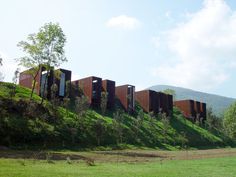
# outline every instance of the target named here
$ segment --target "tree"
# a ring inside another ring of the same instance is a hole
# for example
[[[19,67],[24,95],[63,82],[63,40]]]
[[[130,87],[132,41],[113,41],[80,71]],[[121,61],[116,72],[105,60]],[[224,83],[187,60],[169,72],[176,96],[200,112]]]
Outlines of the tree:
[[[64,47],[66,40],[66,38],[59,24],[47,23],[42,27],[40,28],[38,33],[28,35],[27,41],[22,41],[18,43],[18,47],[20,47],[27,55],[18,59],[20,65],[21,65],[27,68],[32,68],[30,71],[32,75],[33,79],[33,83],[31,95],[31,99],[36,83],[36,79],[42,67],[44,67],[46,74],[45,80],[47,80],[50,74],[50,70],[55,67],[59,67],[61,63],[68,61],[64,55]],[[44,82],[43,89],[41,104],[43,103],[44,99],[44,95],[46,86],[46,82]]]
[[[12,87],[10,91],[10,97],[14,97],[16,93],[16,87],[19,76],[20,70],[19,72],[19,68],[18,67],[14,73],[14,75],[12,79],[13,83]]]
[[[218,130],[216,131],[221,131],[223,129],[222,120],[222,119],[213,114],[212,108],[211,107],[207,109],[207,113],[206,120],[205,124],[208,130],[212,132]]]
[[[225,112],[223,121],[223,125],[225,129],[225,130],[229,137],[235,140],[236,140],[236,102],[230,106]]]
[[[97,145],[100,146],[101,144],[101,140],[103,135],[105,131],[105,125],[104,127],[105,121],[101,119],[97,119],[97,120],[94,125],[94,127],[96,135]]]
[[[117,110],[113,115],[113,128],[115,131],[115,133],[117,137],[117,144],[122,143],[123,141],[123,127],[122,125],[124,117],[124,113],[120,110]]]
[[[4,78],[2,73],[0,71],[0,80],[1,82]],[[4,65],[2,63],[3,60],[0,56],[0,66]]]
[[[89,108],[89,104],[88,99],[86,96],[82,95],[81,97],[76,97],[75,104],[75,110],[77,114],[78,119],[82,119],[86,112]]]
[[[100,104],[102,113],[103,117],[106,111],[107,107],[108,93],[106,92],[102,92],[101,95],[101,106]]]

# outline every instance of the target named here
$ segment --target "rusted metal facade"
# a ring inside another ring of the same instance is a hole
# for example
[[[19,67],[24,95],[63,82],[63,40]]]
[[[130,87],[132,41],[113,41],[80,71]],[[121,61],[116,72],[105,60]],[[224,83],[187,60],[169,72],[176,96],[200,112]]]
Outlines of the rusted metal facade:
[[[145,112],[151,112],[158,113],[159,109],[159,103],[157,95],[157,92],[156,92],[152,90],[145,90],[141,91],[135,92],[135,100],[138,102]]]
[[[194,105],[194,101],[192,100],[179,100],[181,101],[176,101],[175,100],[174,105],[180,109],[185,117],[192,120],[193,121],[195,120],[196,116]]]
[[[196,120],[200,121],[201,111],[200,105],[201,106],[199,101],[194,101],[194,108],[196,115],[196,117],[195,122]]]
[[[70,90],[66,90],[70,88],[71,80],[71,72],[70,70],[60,69],[62,68],[55,70],[55,74],[57,71],[59,73],[59,77],[56,77],[53,73],[54,79],[53,83],[55,83],[57,85],[58,89],[57,96],[61,97],[65,97],[67,92],[68,97],[70,93]],[[67,89],[67,83],[68,85],[69,83],[68,87],[69,86]]]
[[[200,104],[200,108],[201,112],[200,117],[204,119],[202,120],[206,120],[206,103],[201,102]]]
[[[124,109],[129,112],[133,112],[135,108],[135,86],[129,85],[124,85],[116,87],[115,93],[117,98],[118,98]]]
[[[29,70],[24,71],[20,73],[19,80],[19,85],[20,85],[27,88],[32,89],[33,83],[33,78],[31,74],[28,73],[32,71],[29,71],[33,69],[29,69]],[[36,83],[34,92],[39,95],[40,95],[40,88],[41,78],[42,72],[42,68],[41,68],[38,73],[36,79]]]
[[[51,87],[54,83],[57,85],[58,89],[56,96],[63,97],[65,96],[66,90],[66,82],[71,81],[71,71],[63,69],[60,69],[53,71],[53,69],[50,70],[49,73],[46,73],[45,68],[41,67],[38,72],[36,78],[36,83],[34,92],[40,96],[44,95],[43,94],[44,86],[45,88],[45,93],[47,98],[50,99],[51,97]],[[20,73],[19,81],[19,85],[32,89],[33,83],[33,78],[31,74],[30,73],[32,69],[30,69]],[[60,73],[58,77],[55,76],[56,71]],[[47,81],[46,79],[47,76]]]
[[[80,88],[83,92],[84,95],[88,97],[89,104],[92,106],[99,107],[100,107],[101,101],[102,83],[102,79],[98,77],[92,76],[90,77],[89,77],[78,80],[72,82],[76,87],[80,87]]]
[[[115,100],[115,81],[109,80],[102,80],[102,91],[107,93],[108,94],[107,97],[107,108],[110,109],[114,108]]]
[[[173,96],[168,94],[166,94],[167,98],[167,112],[168,110],[167,115],[171,115],[173,111]]]

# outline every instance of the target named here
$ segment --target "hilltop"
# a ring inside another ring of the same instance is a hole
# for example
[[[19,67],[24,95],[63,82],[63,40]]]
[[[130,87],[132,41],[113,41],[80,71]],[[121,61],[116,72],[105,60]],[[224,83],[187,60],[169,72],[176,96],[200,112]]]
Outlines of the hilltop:
[[[222,115],[227,108],[233,103],[236,102],[236,99],[212,94],[196,91],[193,90],[180,87],[171,86],[167,85],[154,85],[156,86],[152,86],[148,89],[151,89],[157,91],[162,91],[167,89],[171,89],[175,91],[176,95],[176,100],[188,99],[192,99],[198,101],[207,103],[207,108],[211,107],[216,115]]]
[[[148,147],[164,149],[177,149],[185,146],[197,148],[204,147],[213,147],[225,145],[223,138],[218,134],[212,134],[205,129],[185,119],[177,108],[174,108],[172,117],[167,121],[161,115],[157,116],[150,115],[142,112],[139,106],[136,106],[136,111],[133,116],[119,110],[109,111],[103,116],[99,109],[88,109],[84,115],[79,118],[73,110],[66,109],[60,106],[55,106],[46,101],[43,105],[40,105],[40,97],[35,94],[32,101],[29,100],[30,90],[16,85],[16,92],[15,96],[11,97],[13,84],[7,83],[0,83],[0,106],[1,110],[0,123],[0,145],[15,147],[29,146],[70,148],[75,147],[79,148],[103,146],[104,147],[119,148],[123,146],[128,147],[132,146],[137,147]]]

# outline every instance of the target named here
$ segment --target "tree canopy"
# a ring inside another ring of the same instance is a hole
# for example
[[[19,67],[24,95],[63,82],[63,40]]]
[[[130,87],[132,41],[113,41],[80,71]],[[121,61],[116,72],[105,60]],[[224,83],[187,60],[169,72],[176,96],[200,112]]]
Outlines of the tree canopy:
[[[223,122],[224,127],[227,133],[231,138],[236,139],[236,102],[230,106],[225,112]]]

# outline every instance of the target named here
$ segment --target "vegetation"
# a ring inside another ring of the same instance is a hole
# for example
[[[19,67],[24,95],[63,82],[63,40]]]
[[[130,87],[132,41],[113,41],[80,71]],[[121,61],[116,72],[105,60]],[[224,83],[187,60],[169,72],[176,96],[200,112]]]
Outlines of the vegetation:
[[[47,101],[42,106],[40,103],[40,97],[34,94],[31,101],[28,96],[31,92],[31,90],[16,85],[16,95],[9,100],[10,89],[13,85],[9,83],[0,83],[0,137],[1,135],[0,144],[12,147],[17,146],[30,147],[35,146],[45,148],[55,147],[66,148],[75,148],[94,147],[98,145],[103,146],[108,146],[116,148],[126,147],[128,146],[123,144],[129,144],[141,147],[158,147],[164,149],[171,149],[182,148],[184,143],[189,147],[207,147],[224,146],[223,138],[200,127],[184,118],[179,110],[174,107],[173,116],[167,120],[162,118],[164,115],[159,116],[152,114],[146,114],[137,106],[135,115],[130,115],[120,110],[113,112],[109,111],[104,115],[100,114],[100,110],[96,111],[89,108],[85,96],[82,100],[77,100],[75,110],[64,109],[64,101],[59,101],[57,106]]]
[[[19,159],[18,160],[6,159],[0,159],[0,177],[9,177],[13,176],[22,177],[28,176],[47,177],[70,177],[85,176],[92,177],[90,176],[98,177],[111,176],[118,177],[122,176],[126,177],[130,177],[137,176],[142,177],[146,176],[153,177],[159,176],[172,177],[193,177],[200,176],[217,177],[221,176],[234,177],[236,173],[235,162],[236,164],[236,157],[225,157],[223,158],[217,158],[185,160],[166,160],[156,159],[155,161],[147,163],[129,162],[125,162],[119,163],[114,162],[92,163],[94,161],[85,161],[89,163],[81,161],[70,161],[70,159],[66,159],[59,161],[54,161],[52,164],[45,160],[40,161]]]
[[[31,93],[30,95],[31,99],[36,85],[36,79],[38,75],[41,68],[44,67],[45,70],[47,74],[46,75],[45,79],[46,81],[49,76],[51,68],[52,69],[61,65],[60,64],[67,61],[66,57],[64,55],[64,47],[66,40],[66,38],[61,28],[58,24],[49,23],[42,26],[37,34],[30,34],[27,39],[27,41],[22,41],[18,43],[18,47],[20,47],[26,54],[27,55],[18,59],[20,65],[30,69],[27,74],[31,74],[33,79],[33,83]],[[42,94],[42,99],[41,103],[43,102],[45,93],[46,82],[44,82],[44,84]]]
[[[236,140],[236,102],[230,106],[225,112],[223,122],[224,127],[227,133],[232,139]]]

